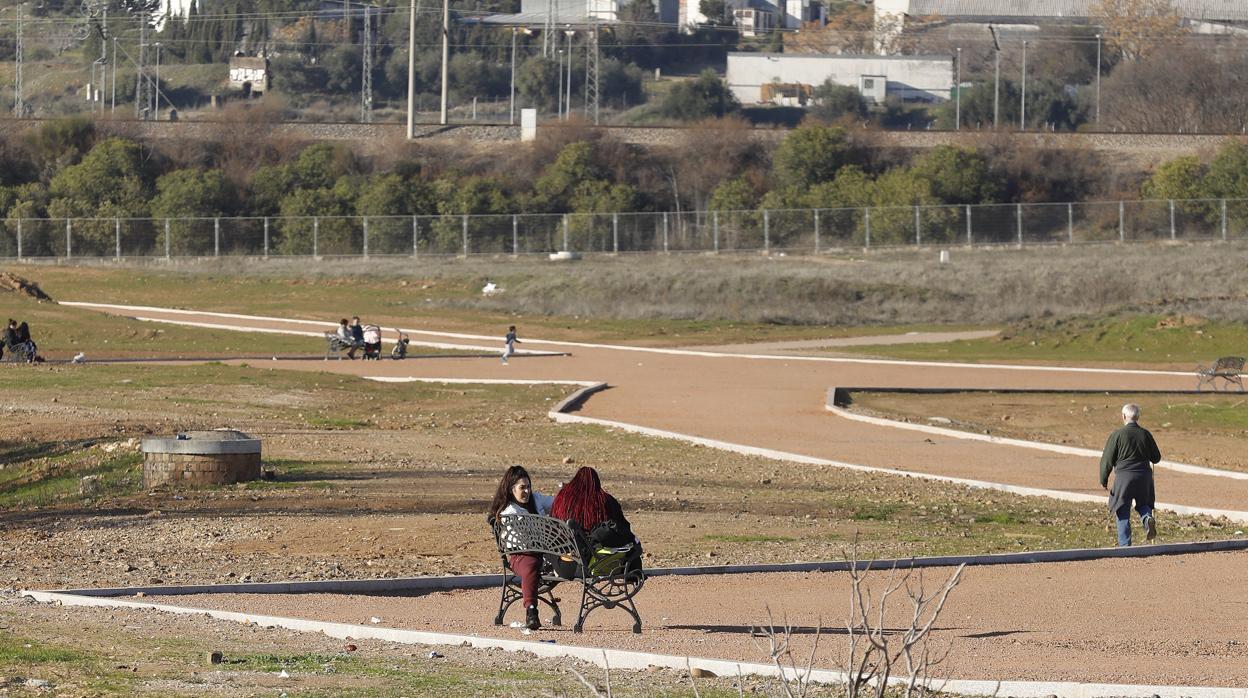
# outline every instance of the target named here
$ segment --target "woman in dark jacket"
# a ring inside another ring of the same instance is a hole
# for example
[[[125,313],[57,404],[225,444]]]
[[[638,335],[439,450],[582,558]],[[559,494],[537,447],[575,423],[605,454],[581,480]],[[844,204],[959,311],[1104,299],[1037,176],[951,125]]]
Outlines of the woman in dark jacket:
[[[581,467],[570,482],[563,486],[555,497],[551,509],[551,516],[567,521],[585,538],[589,545],[591,554],[599,548],[617,548],[632,545],[633,549],[629,556],[631,566],[640,560],[640,544],[633,533],[618,501],[601,487],[600,478],[593,468]]]

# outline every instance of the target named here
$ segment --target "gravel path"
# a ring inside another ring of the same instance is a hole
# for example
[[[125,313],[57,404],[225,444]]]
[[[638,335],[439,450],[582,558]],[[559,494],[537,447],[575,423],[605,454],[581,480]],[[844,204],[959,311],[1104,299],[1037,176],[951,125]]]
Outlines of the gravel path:
[[[1237,552],[1069,563],[968,567],[937,624],[936,646],[952,650],[938,674],[957,679],[1041,680],[1172,685],[1237,686],[1248,684],[1248,578],[1240,572],[1248,565],[1248,553]],[[492,624],[497,590],[443,592],[414,596],[308,594],[304,595],[203,595],[149,599],[158,603],[369,625],[374,616],[386,627],[524,639],[766,663],[765,641],[749,627],[766,625],[768,608],[779,626],[785,619],[792,627],[795,653],[807,655],[816,626],[824,626],[816,666],[834,669],[848,648],[843,625],[850,596],[848,574],[777,573],[691,577],[659,577],[648,580],[638,601],[645,625],[642,635],[632,635],[628,617],[620,611],[597,610],[579,638],[569,628],[578,598],[570,584],[562,592],[566,624],[523,636],[522,631]],[[884,624],[891,629],[908,627],[908,606],[902,594],[891,600]],[[952,569],[926,569],[927,591],[935,590]],[[886,574],[868,575],[877,596]],[[520,619],[518,607],[505,620]],[[1184,579],[1199,579],[1201,584],[1180,584]]]

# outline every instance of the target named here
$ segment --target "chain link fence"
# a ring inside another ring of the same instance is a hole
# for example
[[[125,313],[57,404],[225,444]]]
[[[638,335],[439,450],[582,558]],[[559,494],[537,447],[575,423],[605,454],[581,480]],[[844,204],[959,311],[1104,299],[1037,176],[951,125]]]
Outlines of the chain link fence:
[[[487,215],[164,218],[11,218],[0,223],[0,259],[275,257],[397,257],[495,255],[543,255],[566,250],[583,254],[717,252],[823,253],[840,250],[921,247],[1071,244],[1248,239],[1248,199],[1210,199],[1061,203],[721,211]]]

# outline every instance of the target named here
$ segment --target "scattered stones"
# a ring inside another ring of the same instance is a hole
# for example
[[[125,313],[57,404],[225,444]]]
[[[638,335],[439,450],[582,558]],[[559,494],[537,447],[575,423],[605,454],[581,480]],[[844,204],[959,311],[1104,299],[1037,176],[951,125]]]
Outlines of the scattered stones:
[[[562,461],[563,464],[568,465],[575,463],[575,459],[572,457],[568,456],[563,458]]]
[[[89,475],[81,478],[79,486],[79,495],[85,497],[93,497],[99,495],[103,489],[103,484],[99,475]]]
[[[695,667],[690,670],[690,675],[694,678],[714,678],[718,675],[709,670],[701,668]]]
[[[37,690],[48,689],[51,687],[51,682],[47,680],[31,678],[24,681],[24,687]]]
[[[344,648],[346,652],[354,652],[358,649],[357,645],[353,644],[347,644]]]

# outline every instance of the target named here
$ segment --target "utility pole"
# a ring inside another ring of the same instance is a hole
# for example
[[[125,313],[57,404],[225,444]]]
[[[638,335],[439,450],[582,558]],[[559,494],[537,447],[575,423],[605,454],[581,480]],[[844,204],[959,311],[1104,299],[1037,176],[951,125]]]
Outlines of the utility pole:
[[[112,68],[111,91],[111,103],[110,114],[115,114],[116,102],[116,89],[117,55],[117,39],[114,35],[112,38],[113,51],[112,49]]]
[[[992,36],[994,45],[994,61],[995,65],[994,72],[994,101],[993,124],[993,130],[996,131],[999,125],[1000,67],[1000,47],[995,30],[990,24],[989,26],[990,32]]]
[[[411,0],[409,12],[409,39],[407,113],[407,136],[409,140],[415,138],[415,44],[416,22],[416,0]]]
[[[1022,59],[1021,102],[1020,131],[1026,131],[1026,115],[1027,61],[1026,63],[1028,40],[1022,41]]]
[[[449,32],[449,0],[443,0],[442,43],[441,92],[440,124],[444,125],[448,124],[448,96]]]
[[[25,108],[23,98],[23,91],[22,76],[24,50],[23,21],[22,13],[24,8],[24,3],[18,5],[17,10],[15,58],[14,103],[13,112],[19,118],[24,117]]]
[[[154,120],[159,120],[160,107],[159,103],[160,97],[160,63],[161,43],[157,41],[154,45],[156,50],[155,71],[155,78],[152,91],[152,108],[151,113]]]
[[[372,34],[370,22],[370,6],[364,6],[362,72],[361,103],[361,123],[371,123],[373,114],[373,90],[372,81],[373,65]]]

